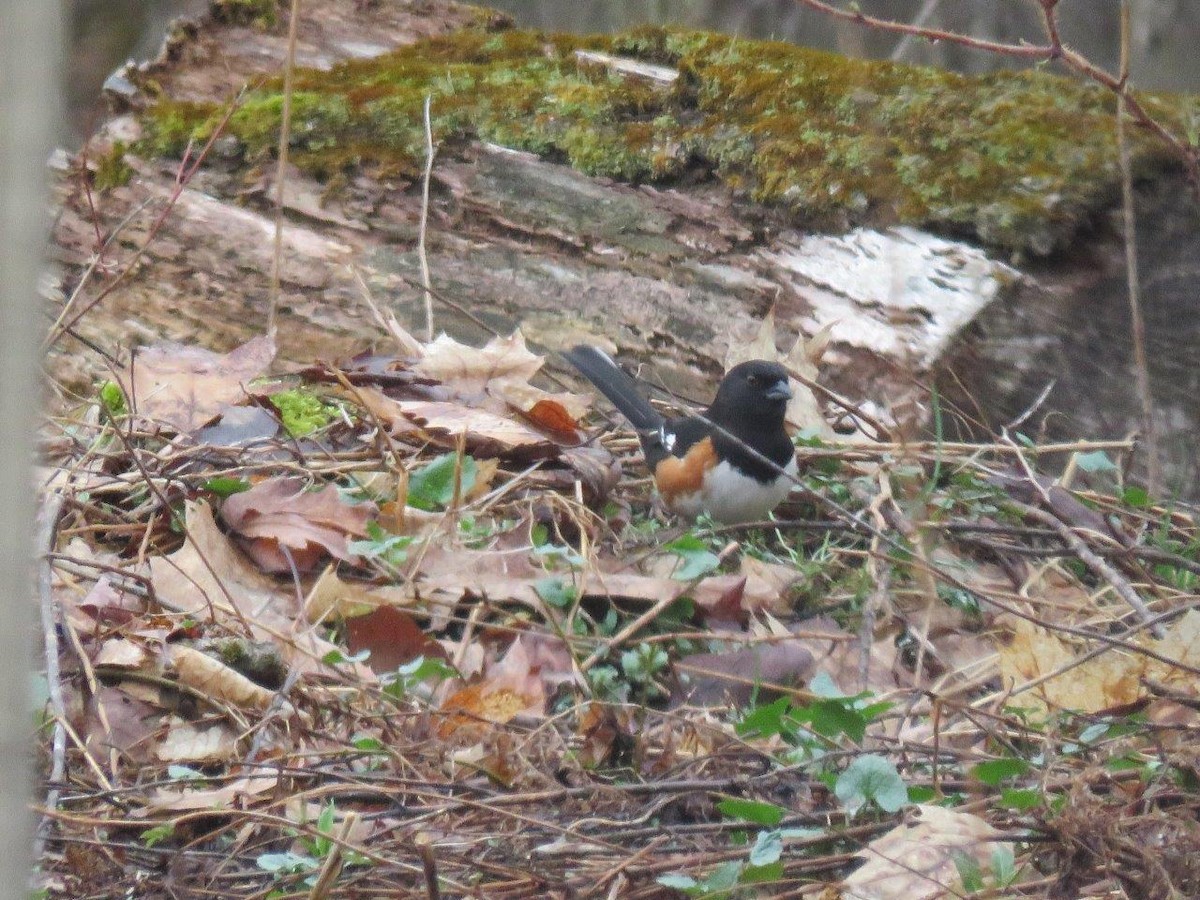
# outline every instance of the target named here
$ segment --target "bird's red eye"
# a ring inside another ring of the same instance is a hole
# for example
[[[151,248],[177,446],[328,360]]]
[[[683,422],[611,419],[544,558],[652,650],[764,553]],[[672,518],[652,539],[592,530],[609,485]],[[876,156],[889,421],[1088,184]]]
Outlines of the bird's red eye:
[[[759,380],[758,376],[754,375],[749,375],[747,378],[747,383],[752,386],[756,386],[758,384]]]

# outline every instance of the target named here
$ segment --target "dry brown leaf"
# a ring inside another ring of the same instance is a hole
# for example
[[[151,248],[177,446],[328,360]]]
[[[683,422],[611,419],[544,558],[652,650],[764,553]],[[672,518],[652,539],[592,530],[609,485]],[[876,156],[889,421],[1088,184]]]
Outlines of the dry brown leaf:
[[[585,414],[590,404],[589,398],[565,392],[549,393],[529,384],[530,380],[542,367],[544,359],[528,350],[520,329],[508,337],[495,337],[481,349],[462,344],[444,334],[425,347],[423,357],[413,368],[421,375],[440,381],[460,398],[472,406],[486,408],[498,413],[505,413],[511,408],[528,415],[541,401],[550,401],[559,406],[571,420],[577,420]]]
[[[378,674],[395,671],[399,667],[419,657],[448,659],[447,653],[439,643],[425,633],[410,615],[391,606],[380,606],[368,613],[346,620],[347,645],[352,654],[357,654],[365,650],[371,654],[365,663]]]
[[[133,809],[132,816],[147,816],[155,812],[183,812],[199,810],[227,810],[231,808],[240,808],[253,798],[269,792],[274,792],[278,784],[278,774],[252,774],[232,781],[219,787],[177,790],[162,789],[154,793],[144,805]]]
[[[1067,670],[1028,690],[1016,694],[1007,701],[1012,705],[1044,712],[1048,709],[1069,709],[1095,713],[1135,702],[1141,694],[1139,679],[1144,665],[1142,657],[1119,650],[1112,650]],[[1011,640],[999,650],[1002,676],[1006,687],[1016,688],[1067,666],[1083,655],[1084,648],[1076,648],[1057,635],[1023,620],[1014,623]]]
[[[546,698],[542,680],[534,665],[522,636],[518,636],[502,659],[490,668],[481,679],[462,688],[447,697],[440,708],[446,716],[439,729],[442,738],[454,734],[469,739],[476,739],[480,719],[501,725],[520,715],[544,715]]]
[[[145,648],[127,639],[121,638],[105,641],[93,661],[95,666],[106,666],[133,670],[141,668],[149,662],[150,658]]]
[[[802,640],[793,638],[769,644],[759,643],[722,652],[693,654],[682,658],[674,666],[676,682],[672,691],[671,704],[673,709],[683,705],[710,706],[728,703],[737,706],[746,706],[759,691],[771,698],[770,685],[794,686],[805,682],[813,673],[814,659]]]
[[[508,454],[521,447],[527,455],[537,448],[542,451],[537,456],[549,456],[557,454],[557,447],[546,436],[520,421],[478,408],[450,402],[408,400],[395,402],[398,413],[428,430],[440,433],[441,443],[453,447],[459,434],[465,434],[468,449],[485,454]]]
[[[417,596],[402,586],[383,585],[379,586],[342,580],[337,574],[334,565],[329,565],[310,589],[304,601],[304,616],[311,623],[318,624],[333,616],[339,616],[347,618],[364,615],[380,606],[410,606],[417,602]]]
[[[170,425],[182,433],[191,433],[210,422],[225,405],[234,403],[243,397],[245,384],[264,373],[274,358],[276,350],[273,336],[262,335],[223,355],[198,347],[166,342],[139,349],[121,380],[136,414]]]
[[[212,763],[228,761],[236,757],[238,748],[236,735],[226,726],[219,724],[204,728],[200,728],[173,715],[168,720],[168,732],[156,750],[157,759],[171,763]]]
[[[328,484],[318,491],[305,490],[305,481],[295,478],[271,478],[226,499],[221,509],[221,517],[230,528],[243,539],[245,551],[267,572],[290,573],[291,565],[280,547],[287,547],[297,569],[302,572],[310,571],[325,553],[342,560],[354,559],[348,547],[351,538],[365,538],[367,522],[379,513],[374,503],[350,504],[343,500],[335,485]]]
[[[265,709],[269,707],[276,696],[275,692],[258,685],[235,670],[207,654],[189,647],[176,645],[169,648],[168,662],[174,669],[180,683],[192,687],[204,696],[242,708]],[[282,706],[286,713],[291,713],[291,706],[285,701]]]
[[[1069,669],[1026,691],[1017,694],[1009,701],[1014,705],[1037,710],[1064,709],[1098,713],[1134,704],[1149,694],[1143,682],[1148,680],[1190,693],[1195,693],[1195,676],[1191,670],[1157,660],[1136,652],[1115,648],[1077,665],[1072,664],[1089,649],[1073,644],[1049,631],[1019,619],[1014,625],[1011,640],[1000,648],[1001,671],[1006,684],[1016,687],[1070,665]],[[1144,636],[1138,643],[1186,667],[1200,667],[1200,612],[1191,610],[1178,620],[1160,642]]]
[[[91,751],[115,749],[132,762],[144,762],[152,758],[160,729],[161,711],[158,706],[132,696],[121,688],[101,685],[89,701],[85,721],[85,742]]]
[[[572,443],[579,443],[581,436],[577,422],[559,401],[548,399],[539,399],[525,413],[526,418],[543,431],[548,432],[560,440]]]
[[[938,897],[962,897],[962,882],[954,857],[964,854],[974,858],[982,870],[989,871],[994,839],[1001,834],[979,816],[929,805],[920,805],[915,808],[921,818],[898,826],[870,842],[857,856],[866,860],[865,864],[849,876],[842,884],[843,897],[855,900],[933,900]]]
[[[336,646],[318,637],[304,618],[297,620],[296,601],[292,587],[279,585],[252,566],[217,526],[209,506],[202,502],[189,502],[186,507],[185,528],[187,539],[180,549],[166,557],[150,558],[148,565],[156,597],[168,609],[189,614],[202,622],[213,621],[240,630],[245,621],[256,640],[270,641],[280,646],[281,653],[288,666],[302,673],[319,671],[324,667],[320,660]],[[356,677],[371,681],[374,677],[367,667],[355,666],[352,670]]]
[[[422,375],[439,381],[463,396],[482,396],[491,384],[515,381],[526,384],[541,367],[544,359],[528,350],[521,332],[517,330],[507,338],[495,337],[482,349],[459,343],[444,333],[425,347],[423,357],[413,368]]]

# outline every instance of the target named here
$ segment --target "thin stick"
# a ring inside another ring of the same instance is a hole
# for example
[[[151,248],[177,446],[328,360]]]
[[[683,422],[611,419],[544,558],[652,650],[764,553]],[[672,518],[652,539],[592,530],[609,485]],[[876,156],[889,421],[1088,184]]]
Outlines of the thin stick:
[[[432,342],[434,334],[431,282],[426,246],[426,241],[431,177],[435,152],[433,141],[430,112],[431,108],[431,95],[427,95],[424,104],[424,122],[426,145],[426,159],[423,180],[422,203],[419,227],[418,254],[421,269],[426,321],[426,342]]]
[[[1127,102],[1130,70],[1130,0],[1121,0],[1121,15],[1120,81],[1123,89],[1119,96],[1117,119],[1117,135],[1121,175],[1127,286],[1131,318],[1131,329],[1135,366],[1135,382],[1142,410],[1142,421],[1147,471],[1147,489],[1151,496],[1157,495],[1161,486],[1161,469],[1158,451],[1157,431],[1154,423],[1152,394],[1145,347],[1145,327],[1141,308],[1136,223],[1131,156],[1126,125],[1129,114]]]
[[[300,0],[292,0],[290,9],[281,116],[275,198],[276,208],[272,269],[269,290],[269,306],[267,326],[268,333],[274,333],[275,329],[280,290],[284,208],[284,198],[290,136],[290,125]]]

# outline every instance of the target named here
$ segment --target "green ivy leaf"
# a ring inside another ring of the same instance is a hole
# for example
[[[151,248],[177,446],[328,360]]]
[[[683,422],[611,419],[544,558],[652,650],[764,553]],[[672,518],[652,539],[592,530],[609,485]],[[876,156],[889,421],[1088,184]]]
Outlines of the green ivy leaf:
[[[690,581],[716,570],[720,564],[720,558],[708,549],[706,544],[694,535],[687,534],[665,545],[664,549],[680,557],[683,563],[671,576],[680,581]]]
[[[908,791],[894,764],[882,756],[871,754],[856,758],[837,779],[835,786],[835,794],[852,817],[868,802],[873,802],[886,812],[896,812],[908,803]]]
[[[1118,467],[1114,464],[1105,451],[1101,450],[1097,450],[1087,453],[1076,453],[1075,462],[1079,468],[1089,473],[1108,472],[1115,472],[1119,471]]]
[[[1030,767],[1026,761],[1013,758],[1006,758],[979,763],[971,769],[971,774],[980,781],[990,786],[997,786],[1006,779],[1017,777],[1026,773]]]
[[[576,601],[577,593],[575,585],[567,585],[561,578],[549,577],[536,581],[534,588],[539,597],[549,605],[555,608],[564,609],[572,605]]]
[[[777,825],[783,819],[784,811],[781,807],[769,803],[729,798],[716,803],[717,809],[725,816],[744,820],[756,824],[770,827]]]
[[[441,455],[422,468],[410,474],[408,489],[407,505],[427,511],[433,511],[448,506],[454,496],[454,476],[456,465],[457,453],[449,453]],[[477,469],[475,460],[465,454],[462,458],[460,495],[464,495],[471,490],[475,483]]]
[[[760,831],[748,858],[752,866],[759,867],[768,866],[778,861],[782,855],[783,845],[783,837],[780,829],[771,829]]]
[[[247,490],[251,487],[248,480],[229,477],[215,477],[204,482],[203,489],[213,493],[222,499]]]

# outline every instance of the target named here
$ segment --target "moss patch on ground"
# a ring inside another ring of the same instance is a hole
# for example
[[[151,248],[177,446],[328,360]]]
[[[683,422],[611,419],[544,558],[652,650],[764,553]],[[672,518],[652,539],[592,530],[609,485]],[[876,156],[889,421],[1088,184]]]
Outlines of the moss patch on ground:
[[[972,238],[1004,250],[1048,254],[1063,246],[1115,197],[1118,180],[1114,97],[1100,88],[1037,70],[972,78],[928,68],[852,59],[782,43],[751,41],[711,33],[649,28],[611,36],[564,36],[517,30],[492,33],[473,29],[415,44],[385,56],[297,74],[293,106],[292,158],[305,170],[327,177],[363,165],[416,174],[424,157],[423,102],[430,95],[435,136],[444,147],[476,138],[562,160],[586,173],[636,182],[664,183],[714,175],[744,196],[786,211],[797,224],[818,227],[904,222]],[[210,134],[223,115],[218,107],[161,100],[149,110],[145,150],[169,155]],[[279,83],[271,83],[249,94],[226,126],[253,160],[274,152],[282,105]],[[628,78],[575,58],[578,49],[607,52],[673,67],[682,75],[671,87]],[[1161,171],[1173,163],[1165,147],[1135,130],[1133,140],[1139,174]],[[1170,123],[1183,123],[1197,107],[1194,98],[1146,97],[1145,104]]]

